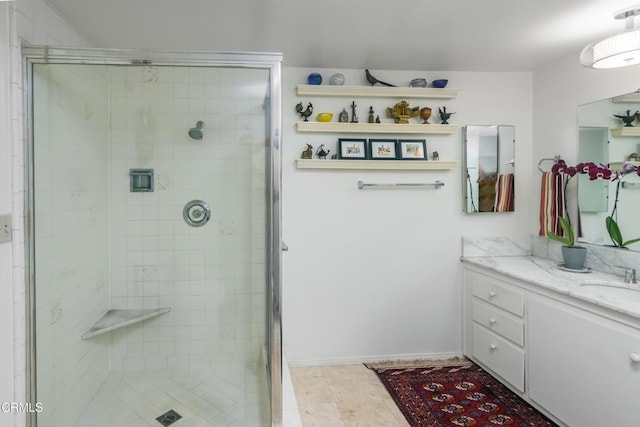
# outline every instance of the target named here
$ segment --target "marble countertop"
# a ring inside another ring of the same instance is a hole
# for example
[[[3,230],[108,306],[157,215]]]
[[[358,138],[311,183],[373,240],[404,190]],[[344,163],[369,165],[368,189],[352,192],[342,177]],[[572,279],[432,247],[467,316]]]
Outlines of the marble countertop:
[[[574,297],[582,301],[640,319],[640,285],[625,284],[623,277],[607,273],[596,271],[585,273],[566,271],[559,268],[557,262],[549,259],[530,256],[491,256],[487,257],[461,257],[462,262],[482,267],[507,276],[562,294]]]

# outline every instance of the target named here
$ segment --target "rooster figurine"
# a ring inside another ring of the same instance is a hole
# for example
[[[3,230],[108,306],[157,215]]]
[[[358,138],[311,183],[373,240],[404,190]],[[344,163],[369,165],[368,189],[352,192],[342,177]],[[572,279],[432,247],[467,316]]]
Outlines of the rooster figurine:
[[[308,118],[313,112],[313,107],[311,103],[307,103],[309,104],[303,112],[303,107],[302,102],[301,102],[296,105],[296,111],[305,122],[308,122]]]

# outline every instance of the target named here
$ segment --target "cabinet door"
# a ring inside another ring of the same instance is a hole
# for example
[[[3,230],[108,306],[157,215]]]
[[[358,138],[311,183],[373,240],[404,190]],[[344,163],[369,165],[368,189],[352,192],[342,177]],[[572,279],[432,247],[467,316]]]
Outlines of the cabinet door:
[[[530,398],[571,427],[639,426],[637,409],[640,405],[640,363],[636,360],[640,354],[640,331],[563,304],[540,298],[530,297],[528,301],[528,388]]]

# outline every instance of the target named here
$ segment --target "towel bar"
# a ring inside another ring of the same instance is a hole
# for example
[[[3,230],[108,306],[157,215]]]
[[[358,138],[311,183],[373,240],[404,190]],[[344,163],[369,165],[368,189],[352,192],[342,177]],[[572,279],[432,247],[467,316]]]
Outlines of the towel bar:
[[[357,183],[357,188],[361,190],[367,188],[422,188],[435,187],[436,189],[440,188],[446,184],[438,180],[433,183],[365,183],[360,180]]]

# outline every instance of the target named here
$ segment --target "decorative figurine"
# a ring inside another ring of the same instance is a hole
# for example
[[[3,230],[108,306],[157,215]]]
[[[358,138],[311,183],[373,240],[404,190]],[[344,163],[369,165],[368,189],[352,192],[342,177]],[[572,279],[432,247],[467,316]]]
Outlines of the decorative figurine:
[[[306,149],[302,151],[301,155],[301,159],[312,159],[312,145],[306,143],[307,147]]]
[[[347,112],[345,108],[344,107],[342,111],[339,115],[339,122],[347,123],[349,120],[348,112]]]
[[[441,110],[439,106],[438,108],[439,113],[442,121],[442,124],[449,124],[448,121],[448,120],[452,114],[455,114],[455,112],[453,113],[449,113],[446,111],[446,107],[442,107],[442,109]]]
[[[356,110],[355,110],[357,106],[355,103],[355,101],[353,101],[351,105],[352,113],[351,119],[351,123],[358,123],[358,118],[356,115]]]
[[[430,118],[432,111],[432,109],[428,107],[424,107],[420,109],[420,116],[423,120],[422,124],[429,124],[428,119]]]
[[[311,103],[309,101],[307,108],[303,112],[303,107],[302,102],[301,102],[296,105],[296,110],[302,119],[303,117],[305,122],[308,122],[308,118],[313,112],[313,107]]]
[[[410,108],[408,102],[403,100],[402,102],[396,103],[394,107],[387,108],[387,117],[394,118],[395,123],[400,123],[405,124],[409,123],[409,117],[416,117],[419,113],[419,107]]]
[[[330,150],[324,150],[324,146],[322,143],[316,151],[316,155],[317,155],[319,159],[326,159],[326,156],[329,154]]]
[[[337,152],[336,154],[335,152],[332,156],[331,154],[331,159],[334,160],[336,160],[338,156]]]
[[[391,87],[396,87],[396,86],[379,80],[372,76],[368,69],[365,70],[365,74],[367,81],[371,84],[369,85],[374,86],[375,84],[379,84]]]
[[[378,114],[376,117],[375,123],[381,123],[379,116]]]
[[[374,113],[373,108],[374,107],[370,106],[368,118],[368,123],[374,123]]]
[[[625,127],[633,127],[632,122],[638,117],[639,113],[637,110],[633,115],[630,114],[630,110],[626,110],[626,116],[616,115],[613,116],[619,118],[625,123]]]
[[[435,161],[438,161],[439,159],[439,155],[438,151],[433,151],[432,155],[432,159]]]

